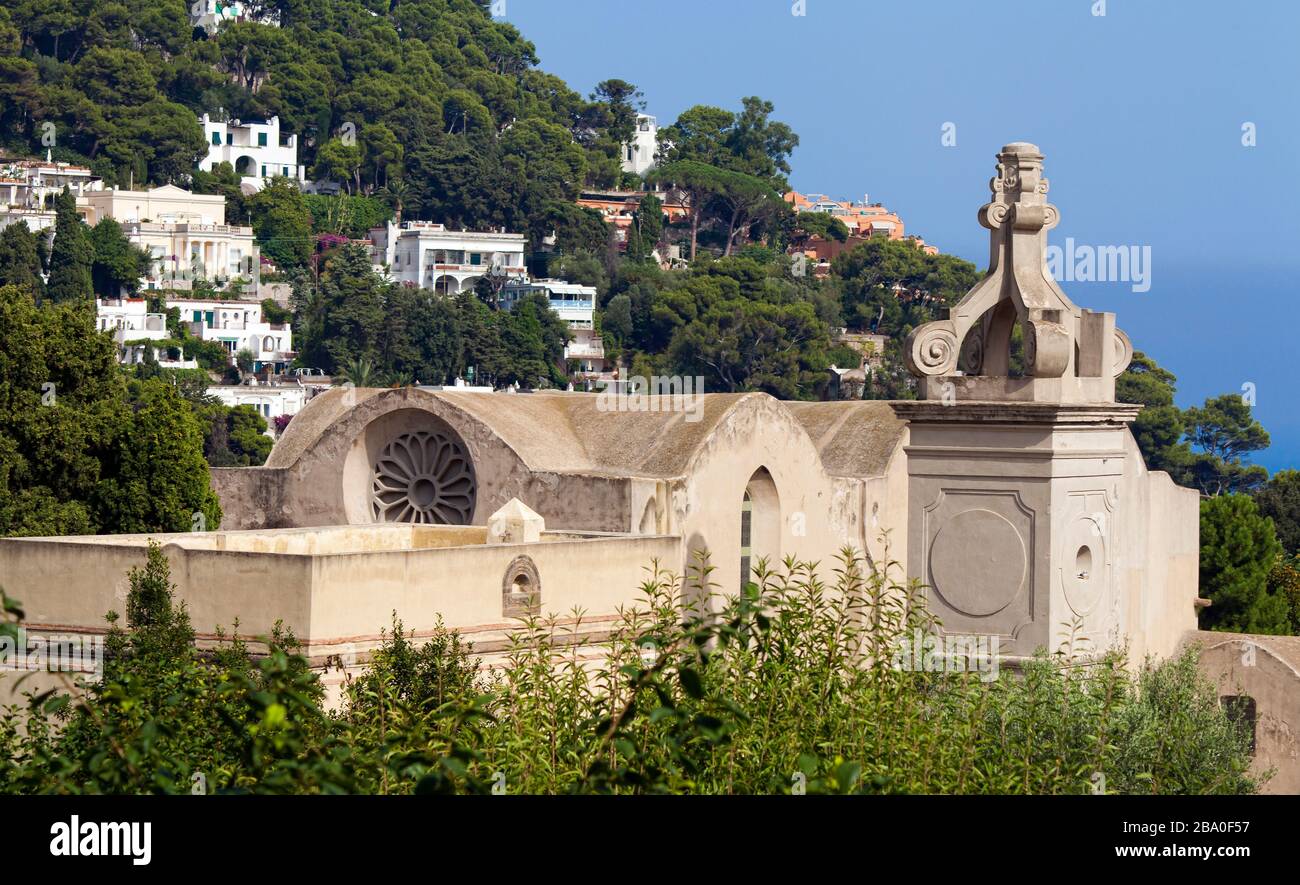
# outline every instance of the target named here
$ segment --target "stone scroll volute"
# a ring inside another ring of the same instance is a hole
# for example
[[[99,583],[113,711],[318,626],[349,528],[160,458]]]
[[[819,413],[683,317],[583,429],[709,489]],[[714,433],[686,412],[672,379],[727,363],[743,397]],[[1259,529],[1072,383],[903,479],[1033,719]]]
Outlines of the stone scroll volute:
[[[1074,305],[1046,269],[1047,233],[1060,222],[1059,211],[1046,200],[1050,182],[1043,176],[1043,156],[1034,144],[1018,142],[1004,146],[998,155],[997,173],[989,183],[993,199],[979,210],[979,223],[990,231],[989,273],[949,311],[949,318],[920,325],[909,335],[904,351],[910,372],[919,377],[937,378],[958,375],[1007,380],[1013,329],[1018,323],[1023,334],[1026,382],[1016,378],[1017,384],[963,385],[975,398],[1074,401],[1112,401],[1113,379],[1127,367],[1132,355],[1131,342],[1114,324],[1114,315],[1090,311]],[[1055,379],[1062,383],[1034,386],[1034,381]],[[922,387],[928,398],[936,388]]]

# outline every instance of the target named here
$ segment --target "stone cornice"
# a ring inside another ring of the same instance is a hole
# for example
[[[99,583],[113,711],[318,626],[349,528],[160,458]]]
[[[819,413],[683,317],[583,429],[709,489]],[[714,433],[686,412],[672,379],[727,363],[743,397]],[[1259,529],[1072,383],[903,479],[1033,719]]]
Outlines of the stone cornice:
[[[1005,424],[1026,425],[1127,425],[1136,418],[1144,406],[1118,403],[1061,403],[1039,402],[966,401],[946,403],[940,401],[926,400],[922,401],[896,401],[889,403],[899,418],[912,424],[929,423]]]

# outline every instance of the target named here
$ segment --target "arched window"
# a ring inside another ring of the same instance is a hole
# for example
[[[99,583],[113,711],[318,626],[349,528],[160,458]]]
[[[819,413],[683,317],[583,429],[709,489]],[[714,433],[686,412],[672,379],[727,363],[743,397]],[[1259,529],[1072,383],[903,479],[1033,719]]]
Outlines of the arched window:
[[[750,579],[752,552],[752,498],[748,488],[743,495],[741,515],[740,570],[740,585],[742,590]]]
[[[781,520],[779,498],[774,481],[766,468],[760,468],[751,477],[742,496],[741,508],[740,567],[740,585],[741,589],[753,579],[753,570],[760,560],[766,560],[769,566],[775,565],[780,557],[780,534]]]

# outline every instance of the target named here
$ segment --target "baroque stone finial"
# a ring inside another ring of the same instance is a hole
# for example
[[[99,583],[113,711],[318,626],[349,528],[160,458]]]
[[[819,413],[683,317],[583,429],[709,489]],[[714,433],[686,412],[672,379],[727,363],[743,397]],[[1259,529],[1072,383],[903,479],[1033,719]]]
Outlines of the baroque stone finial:
[[[1116,327],[1114,314],[1080,309],[1068,298],[1046,269],[1047,232],[1059,224],[1059,212],[1046,200],[1050,182],[1043,176],[1043,155],[1035,144],[1016,142],[1004,146],[997,156],[997,173],[989,183],[993,199],[979,210],[979,223],[990,231],[989,273],[949,311],[949,319],[920,325],[911,333],[904,348],[910,372],[921,378],[923,398],[1060,402],[1109,402],[1114,400],[1114,380],[1130,363],[1133,348],[1126,335]],[[1017,323],[1023,330],[1025,377],[1009,378],[1012,332]]]

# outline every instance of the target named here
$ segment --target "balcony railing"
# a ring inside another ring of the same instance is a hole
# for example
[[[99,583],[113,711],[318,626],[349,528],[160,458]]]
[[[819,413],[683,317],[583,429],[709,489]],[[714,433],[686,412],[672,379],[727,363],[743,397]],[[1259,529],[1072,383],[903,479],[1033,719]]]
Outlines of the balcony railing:
[[[605,355],[603,343],[591,344],[569,343],[565,348],[565,358],[589,358],[604,359]]]
[[[122,226],[128,232],[183,233],[207,233],[230,234],[249,237],[253,237],[253,229],[249,227],[220,224],[209,224],[185,222],[168,223],[158,222],[128,222]]]

